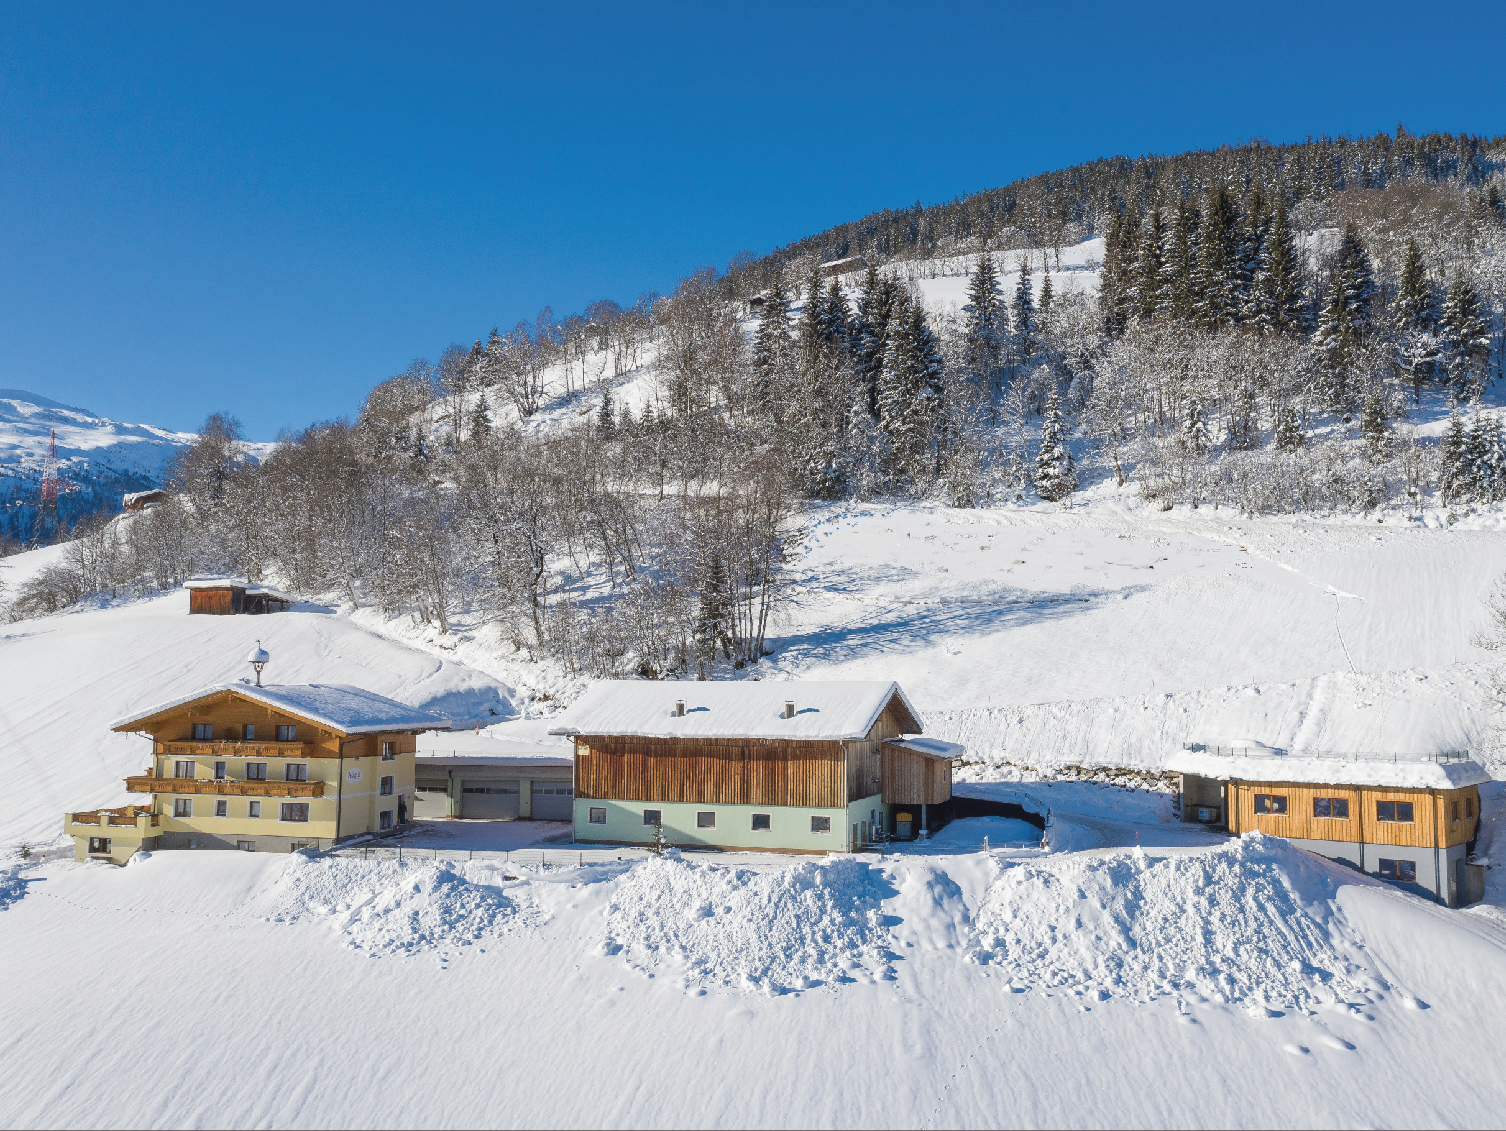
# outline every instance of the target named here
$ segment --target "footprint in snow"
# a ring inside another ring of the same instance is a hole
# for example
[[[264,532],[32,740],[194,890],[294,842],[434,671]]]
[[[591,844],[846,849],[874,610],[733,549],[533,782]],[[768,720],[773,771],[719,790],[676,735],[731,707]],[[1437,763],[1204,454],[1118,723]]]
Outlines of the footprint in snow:
[[[1320,1038],[1321,1043],[1332,1049],[1343,1051],[1354,1051],[1357,1047],[1351,1043],[1331,1035],[1325,1035]]]
[[[1293,1055],[1302,1056],[1310,1055],[1310,1051],[1308,1047],[1286,1042],[1282,1047],[1284,1051]]]

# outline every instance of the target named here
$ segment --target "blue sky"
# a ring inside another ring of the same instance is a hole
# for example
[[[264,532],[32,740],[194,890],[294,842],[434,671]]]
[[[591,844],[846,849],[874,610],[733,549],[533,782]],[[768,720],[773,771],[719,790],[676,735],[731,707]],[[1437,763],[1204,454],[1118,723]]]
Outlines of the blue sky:
[[[759,252],[878,208],[936,201],[1098,156],[1178,151],[1247,139],[1412,129],[1506,134],[1499,50],[1506,24],[1499,4],[1015,5],[765,4],[752,5],[0,4],[0,387],[21,387],[121,419],[193,429],[214,409],[238,414],[252,439],[355,411],[371,386],[408,363],[550,307],[562,315],[602,296],[624,302],[746,248]]]

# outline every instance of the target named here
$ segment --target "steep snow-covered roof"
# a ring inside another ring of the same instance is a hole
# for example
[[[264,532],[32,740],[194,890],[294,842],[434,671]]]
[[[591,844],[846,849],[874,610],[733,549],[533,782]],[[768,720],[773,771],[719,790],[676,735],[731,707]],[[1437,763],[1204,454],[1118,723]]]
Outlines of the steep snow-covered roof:
[[[272,685],[260,687],[235,681],[211,686],[112,723],[110,728],[115,731],[129,730],[141,722],[186,704],[224,692],[231,692],[348,735],[410,730],[447,729],[450,721],[355,686],[332,684]]]
[[[1491,780],[1490,774],[1474,761],[1385,761],[1360,758],[1349,760],[1336,757],[1317,758],[1254,752],[1244,755],[1222,755],[1201,751],[1183,751],[1173,755],[1165,765],[1168,770],[1222,780],[1363,786],[1382,788],[1452,789],[1482,784]]]
[[[962,757],[966,752],[966,746],[934,738],[920,737],[911,737],[897,740],[889,740],[887,744],[929,757],[951,759]]]
[[[743,737],[821,740],[863,739],[886,707],[897,699],[903,716],[902,729],[907,732],[921,731],[920,717],[895,681],[788,681],[666,682],[630,680],[598,682],[568,709],[550,734],[662,737],[733,738]],[[793,699],[796,717],[784,719],[785,702]],[[675,716],[675,701],[684,700],[685,716]]]

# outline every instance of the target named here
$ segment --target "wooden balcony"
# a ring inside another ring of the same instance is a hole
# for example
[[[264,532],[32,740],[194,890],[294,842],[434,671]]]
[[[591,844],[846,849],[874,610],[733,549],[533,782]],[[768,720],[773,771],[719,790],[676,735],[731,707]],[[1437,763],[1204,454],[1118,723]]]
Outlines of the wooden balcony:
[[[181,795],[200,794],[228,796],[296,798],[320,798],[324,796],[325,783],[321,781],[303,781],[253,780],[178,778],[160,778],[145,776],[135,776],[125,779],[128,792],[161,793]]]
[[[261,759],[275,758],[286,759],[299,759],[321,755],[312,749],[316,744],[304,742],[283,742],[255,740],[246,741],[234,740],[183,740],[159,742],[159,754],[223,759],[236,758]]]
[[[80,812],[74,812],[70,816],[74,824],[101,825],[101,814],[108,814],[110,818],[110,827],[130,828],[136,826],[138,817],[145,816],[150,817],[149,825],[157,827],[160,818],[145,807],[125,806],[119,808]]]

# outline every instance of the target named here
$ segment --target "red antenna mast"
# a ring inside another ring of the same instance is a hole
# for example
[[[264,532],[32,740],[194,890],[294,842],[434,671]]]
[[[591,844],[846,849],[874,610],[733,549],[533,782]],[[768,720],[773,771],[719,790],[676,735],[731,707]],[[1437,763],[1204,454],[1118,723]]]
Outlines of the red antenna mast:
[[[40,486],[40,517],[39,532],[50,527],[55,533],[58,527],[57,506],[58,494],[79,489],[77,485],[59,478],[55,431],[52,429],[47,454],[43,463],[43,474]]]

